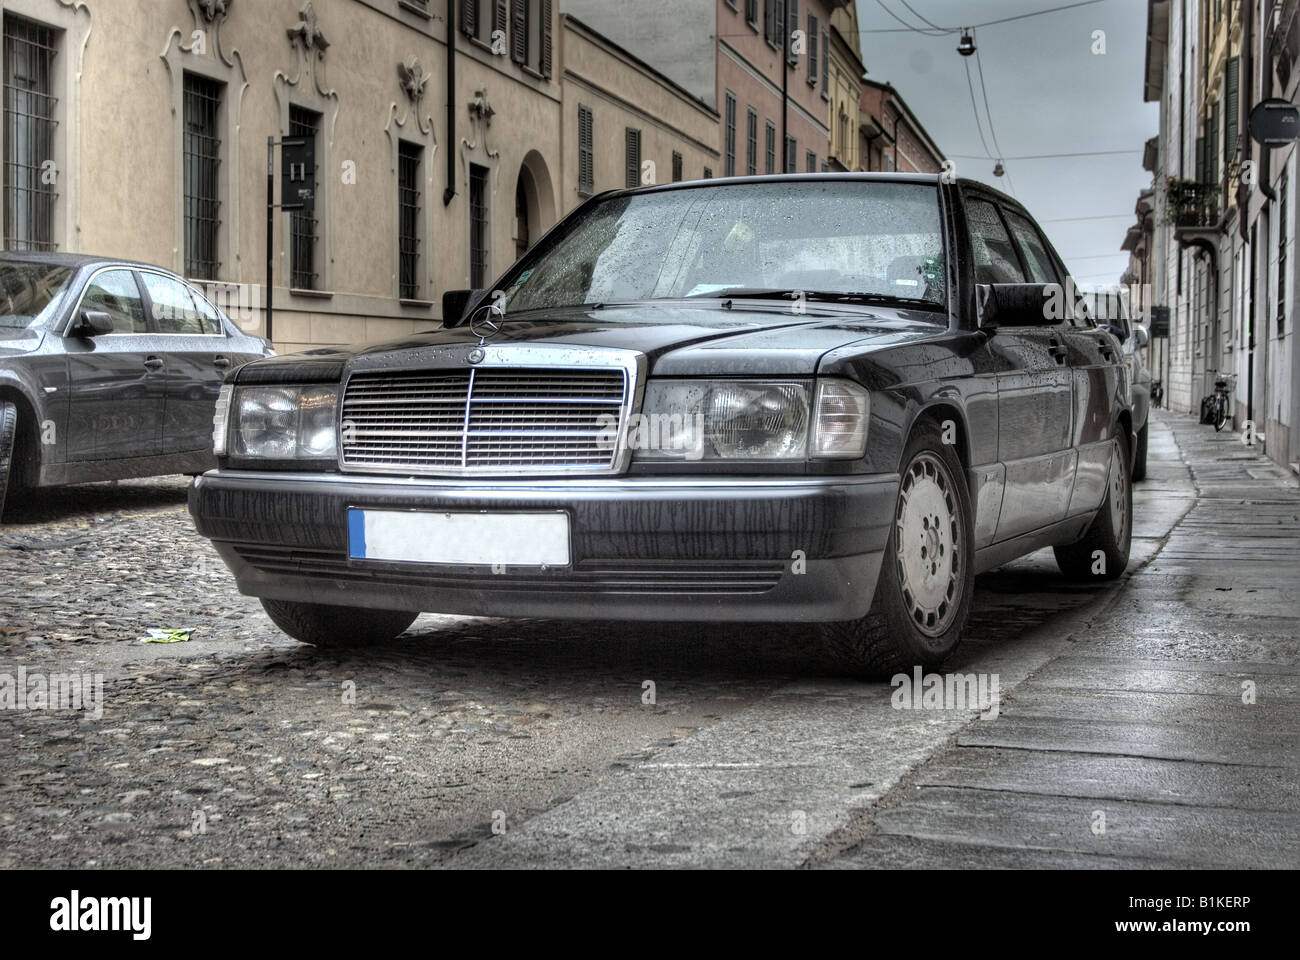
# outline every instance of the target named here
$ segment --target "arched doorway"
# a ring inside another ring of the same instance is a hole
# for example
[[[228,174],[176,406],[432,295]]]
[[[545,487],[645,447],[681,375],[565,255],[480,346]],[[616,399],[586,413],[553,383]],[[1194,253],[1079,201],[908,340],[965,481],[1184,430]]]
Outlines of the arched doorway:
[[[515,195],[515,231],[516,257],[522,256],[556,220],[554,193],[546,163],[538,151],[530,151],[525,157],[517,179]]]

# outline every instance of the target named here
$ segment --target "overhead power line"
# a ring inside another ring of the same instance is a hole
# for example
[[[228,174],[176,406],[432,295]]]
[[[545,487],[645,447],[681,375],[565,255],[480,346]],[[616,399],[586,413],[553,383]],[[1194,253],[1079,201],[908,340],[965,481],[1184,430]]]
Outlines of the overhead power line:
[[[1143,154],[1143,150],[1112,150],[1110,151],[1100,151],[1031,155],[1007,156],[1000,158],[1006,161],[1012,161],[1054,159],[1066,159],[1080,157],[1087,157]],[[951,153],[947,156],[959,159],[985,159],[979,155],[964,155]]]
[[[907,32],[913,32],[931,36],[949,35],[961,32],[964,27],[947,27],[919,28],[913,25],[909,25],[887,8],[883,8],[892,18],[905,25],[901,27],[859,29],[858,34]],[[1107,0],[1077,0],[1079,1],[1043,10],[1006,17],[969,25],[969,28],[987,27],[1050,14],[1100,3]],[[926,23],[930,22],[921,16],[908,4],[904,5]]]

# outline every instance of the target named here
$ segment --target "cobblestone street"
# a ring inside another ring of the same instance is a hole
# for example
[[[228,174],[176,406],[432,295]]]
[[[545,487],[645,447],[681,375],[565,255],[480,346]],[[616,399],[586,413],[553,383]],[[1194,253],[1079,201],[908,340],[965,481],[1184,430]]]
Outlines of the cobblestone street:
[[[39,494],[14,507],[0,533],[0,672],[103,674],[103,714],[13,709],[0,714],[0,867],[679,865],[815,866],[1124,865],[1300,866],[1297,766],[1300,755],[1300,499],[1294,479],[1225,434],[1167,414],[1153,421],[1150,479],[1136,487],[1134,550],[1128,577],[1112,585],[1072,587],[1060,577],[1048,551],[980,577],[968,638],[945,669],[1001,676],[1001,716],[891,709],[891,685],[838,679],[819,657],[811,628],[730,628],[422,617],[403,638],[363,653],[330,654],[287,640],[234,584],[187,516],[183,478],[75,487]],[[189,642],[143,645],[149,628],[194,628]],[[1255,704],[1242,704],[1242,682],[1254,683]],[[1091,829],[1101,808],[1107,830]]]

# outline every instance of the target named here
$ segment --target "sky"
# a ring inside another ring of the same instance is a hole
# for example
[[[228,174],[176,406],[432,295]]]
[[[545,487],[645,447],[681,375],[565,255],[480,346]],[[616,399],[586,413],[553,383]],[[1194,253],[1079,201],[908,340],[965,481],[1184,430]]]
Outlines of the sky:
[[[1151,185],[1151,174],[1141,168],[1143,143],[1158,132],[1158,105],[1143,103],[1146,3],[1141,0],[1105,0],[1007,23],[978,27],[974,30],[993,129],[987,128],[976,57],[963,57],[955,51],[961,35],[927,36],[907,29],[893,16],[926,30],[922,17],[943,28],[970,25],[1060,7],[1076,0],[857,0],[863,60],[871,80],[892,83],[953,165],[957,175],[983,181],[1017,197],[1037,219],[1079,283],[1116,283],[1128,264],[1128,254],[1118,249],[1130,224],[1138,193]],[[967,82],[967,62],[988,152],[1004,158],[1006,177],[993,177],[994,160],[986,159]],[[1014,159],[1053,154],[1069,155],[1047,159]]]

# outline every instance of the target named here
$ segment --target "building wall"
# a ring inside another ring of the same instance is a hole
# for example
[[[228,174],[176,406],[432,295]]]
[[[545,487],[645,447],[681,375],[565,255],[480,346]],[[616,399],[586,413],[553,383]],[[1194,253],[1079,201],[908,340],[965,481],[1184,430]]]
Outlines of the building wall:
[[[563,171],[561,201],[565,213],[586,198],[579,191],[579,110],[583,105],[592,111],[593,159],[593,193],[626,187],[626,130],[630,127],[641,131],[641,162],[653,162],[652,182],[671,182],[674,151],[682,156],[682,179],[700,179],[706,169],[720,170],[718,114],[573,18],[567,15],[562,18],[563,63]]]
[[[717,106],[714,62],[716,46],[714,4],[726,0],[658,0],[652,5],[636,0],[558,0],[559,11],[571,14],[641,60],[654,65],[656,69],[709,106]]]
[[[508,22],[500,45],[492,42],[494,2],[478,0],[481,26],[474,40],[463,33],[463,0],[434,0],[426,5],[398,0],[263,0],[232,3],[210,21],[198,0],[0,0],[0,9],[59,29],[53,91],[58,100],[54,158],[59,178],[55,222],[56,249],[141,259],[185,272],[183,76],[198,73],[225,84],[218,119],[221,147],[217,297],[246,330],[264,332],[267,138],[286,136],[291,104],[318,111],[315,290],[291,289],[290,213],[274,213],[274,341],[281,352],[321,345],[384,340],[431,327],[441,319],[441,293],[470,285],[470,173],[472,164],[487,169],[487,282],[515,261],[520,237],[532,242],[576,203],[576,97],[588,97],[598,112],[597,188],[623,187],[623,128],[636,122],[644,132],[643,156],[657,162],[660,179],[670,179],[672,151],[684,153],[684,176],[697,177],[717,163],[718,121],[710,109],[644,64],[591,36],[562,38],[558,2],[527,0],[536,15],[551,8],[551,71],[543,77],[539,54],[520,66],[510,56]],[[402,299],[398,281],[398,143],[421,145],[419,264],[417,295]],[[447,8],[453,10],[456,48],[455,130],[447,129]],[[526,216],[516,218],[516,190],[524,182]],[[448,183],[449,152],[456,166]],[[565,74],[566,50],[574,69]]]

